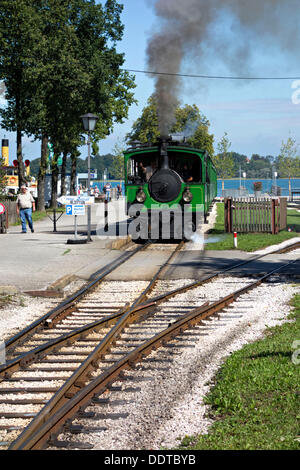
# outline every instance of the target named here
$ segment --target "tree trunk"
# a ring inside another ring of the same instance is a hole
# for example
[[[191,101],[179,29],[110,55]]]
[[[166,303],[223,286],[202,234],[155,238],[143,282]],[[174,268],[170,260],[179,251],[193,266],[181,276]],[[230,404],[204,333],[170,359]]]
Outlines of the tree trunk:
[[[48,150],[47,146],[48,142],[48,138],[46,136],[42,136],[41,151],[41,156],[39,172],[38,179],[38,195],[37,210],[42,211],[46,210],[45,209],[45,192],[46,174],[48,163]]]
[[[57,157],[53,157],[52,169],[51,174],[51,207],[56,209],[57,205],[58,181],[59,170],[57,162]]]
[[[76,183],[77,165],[77,157],[73,154],[71,154],[71,173],[70,190],[70,194],[72,195],[76,195]]]
[[[65,195],[66,193],[66,171],[67,157],[67,153],[65,152],[64,151],[63,155],[61,171],[61,196]]]
[[[17,154],[18,168],[19,188],[20,191],[21,185],[26,183],[25,176],[25,172],[23,159],[22,154],[22,133],[20,129],[18,127],[17,132]]]

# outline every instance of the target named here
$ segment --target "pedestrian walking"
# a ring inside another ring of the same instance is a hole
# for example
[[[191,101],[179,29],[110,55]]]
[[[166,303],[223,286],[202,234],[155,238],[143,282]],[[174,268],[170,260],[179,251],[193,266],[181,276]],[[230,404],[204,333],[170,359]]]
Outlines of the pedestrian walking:
[[[28,189],[25,185],[21,185],[21,192],[17,198],[17,213],[20,217],[22,225],[22,233],[27,233],[26,219],[30,229],[33,234],[34,231],[32,219],[32,211],[35,211],[35,203],[34,199],[32,195],[28,190]]]
[[[106,199],[109,203],[110,199],[110,193],[111,189],[111,185],[108,181],[108,183],[106,183],[105,188],[105,193]]]
[[[118,184],[117,187],[117,201],[122,194],[122,189],[120,184]]]

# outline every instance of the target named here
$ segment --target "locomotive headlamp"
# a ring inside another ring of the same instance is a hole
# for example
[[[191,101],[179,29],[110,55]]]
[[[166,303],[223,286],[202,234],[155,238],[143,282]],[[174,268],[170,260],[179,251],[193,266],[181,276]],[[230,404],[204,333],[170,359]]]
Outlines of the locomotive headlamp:
[[[139,189],[136,195],[136,199],[139,203],[143,203],[146,199],[146,195],[144,191],[141,189]]]
[[[190,188],[186,188],[184,192],[183,193],[182,197],[184,201],[188,203],[192,201],[193,197],[193,195],[189,189]]]

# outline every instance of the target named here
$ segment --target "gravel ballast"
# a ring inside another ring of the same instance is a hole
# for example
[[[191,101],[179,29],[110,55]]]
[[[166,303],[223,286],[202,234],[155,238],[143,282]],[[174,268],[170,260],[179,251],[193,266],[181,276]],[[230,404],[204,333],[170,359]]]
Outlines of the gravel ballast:
[[[229,355],[246,344],[262,338],[267,327],[271,327],[285,322],[290,311],[289,301],[295,293],[299,292],[299,288],[292,283],[275,282],[263,285],[240,297],[235,306],[224,311],[219,318],[208,321],[203,325],[185,332],[178,340],[178,346],[185,342],[189,334],[193,335],[193,344],[189,343],[186,348],[176,348],[176,341],[173,342],[174,347],[166,347],[152,353],[142,364],[138,364],[135,369],[126,373],[123,381],[115,383],[123,388],[138,387],[139,391],[124,394],[123,390],[104,395],[112,402],[104,406],[91,405],[85,411],[94,411],[102,416],[101,421],[76,419],[73,424],[82,424],[87,427],[96,426],[107,427],[105,431],[82,434],[74,436],[66,434],[59,436],[61,440],[86,442],[93,445],[96,450],[134,450],[147,449],[156,450],[176,447],[184,437],[207,432],[211,423],[207,416],[208,408],[203,404],[203,399],[209,390],[216,372]],[[127,403],[116,406],[112,403],[125,398]],[[110,416],[120,413],[120,419],[114,419]],[[224,278],[225,283],[231,279]]]
[[[125,373],[125,380],[115,383],[124,387],[138,387],[139,391],[126,393],[126,402],[117,406],[108,404],[104,406],[93,405],[86,410],[92,409],[102,415],[103,419],[96,421],[87,420],[86,426],[104,426],[107,430],[85,434],[73,435],[63,434],[58,439],[73,441],[88,442],[98,450],[128,450],[172,448],[177,447],[183,437],[207,432],[211,423],[207,416],[207,409],[202,400],[209,390],[216,372],[229,355],[246,344],[262,337],[267,327],[271,327],[285,322],[290,311],[289,301],[295,293],[299,293],[299,287],[289,281],[274,279],[239,297],[233,308],[228,308],[217,318],[207,321],[203,325],[187,331],[169,345],[153,353],[134,369]],[[14,305],[11,312],[8,307],[0,310],[0,338],[9,337],[12,333],[28,324],[44,313],[54,303],[40,299],[31,300],[27,305]],[[218,290],[228,289],[228,285],[237,283],[237,279],[228,276],[218,280]],[[209,283],[197,290],[199,297],[201,290],[205,289],[206,293],[202,300],[212,299],[216,287]],[[125,400],[121,390],[107,394],[111,401]],[[120,413],[120,419],[111,419],[108,413]],[[174,284],[178,287],[188,282],[177,280]],[[180,297],[180,304],[184,299],[184,295],[191,295],[187,293]]]

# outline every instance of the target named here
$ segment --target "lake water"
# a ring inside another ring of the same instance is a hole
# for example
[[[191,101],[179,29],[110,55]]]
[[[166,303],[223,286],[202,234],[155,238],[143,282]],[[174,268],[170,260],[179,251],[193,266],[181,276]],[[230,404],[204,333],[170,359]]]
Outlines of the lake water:
[[[253,183],[258,181],[262,181],[262,193],[268,193],[271,191],[271,187],[275,184],[275,181],[271,179],[242,179],[241,185],[247,188],[246,189],[251,195],[254,192],[253,187]],[[281,196],[289,196],[288,185],[288,179],[276,179],[276,185],[281,187]],[[240,186],[240,179],[229,179],[224,181],[224,190],[233,189],[237,190]],[[291,180],[292,189],[300,189],[300,178],[295,178]],[[217,180],[217,195],[218,197],[222,196],[222,180]],[[125,193],[125,187],[124,182],[116,181],[110,181],[112,187],[116,187],[120,182],[122,186],[122,190],[123,196]],[[102,192],[105,182],[98,182],[93,183],[94,188],[97,185]]]
[[[275,184],[275,181],[271,179],[262,179],[256,178],[258,179],[245,179],[247,180],[242,179],[241,185],[244,186],[249,193],[254,194],[253,183],[260,181],[262,184],[262,193],[268,193],[271,191],[271,187]],[[281,196],[289,196],[289,192],[288,185],[289,179],[276,179],[276,185],[281,188]],[[224,190],[233,189],[237,190],[240,186],[240,181],[239,179],[232,180],[224,180]],[[292,189],[300,189],[300,178],[295,178],[291,180],[291,185]],[[218,180],[217,185],[217,195],[218,197],[222,196],[222,180]]]

